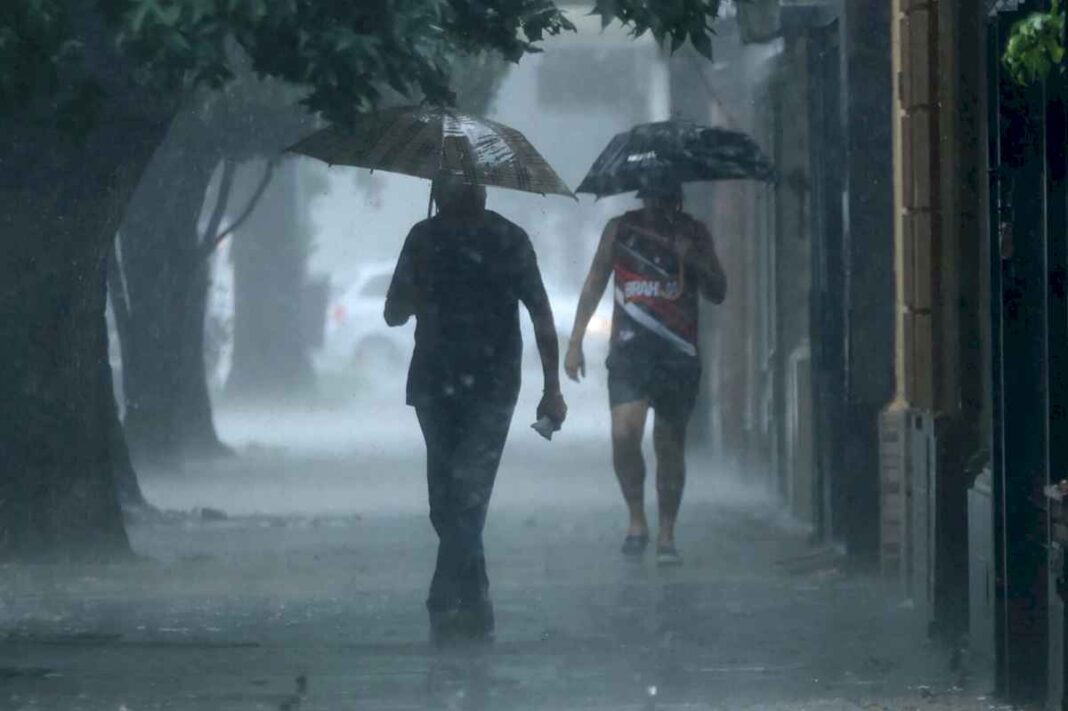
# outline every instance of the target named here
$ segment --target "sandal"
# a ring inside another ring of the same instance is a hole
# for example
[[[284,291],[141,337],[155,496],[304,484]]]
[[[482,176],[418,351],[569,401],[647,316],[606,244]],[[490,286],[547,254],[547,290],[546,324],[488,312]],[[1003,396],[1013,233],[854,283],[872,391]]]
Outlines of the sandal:
[[[672,567],[682,565],[683,561],[677,550],[673,544],[659,545],[657,551],[657,558],[656,562],[658,567]]]
[[[647,534],[644,535],[626,535],[621,549],[624,556],[631,557],[639,557],[644,554],[649,542],[649,538]]]

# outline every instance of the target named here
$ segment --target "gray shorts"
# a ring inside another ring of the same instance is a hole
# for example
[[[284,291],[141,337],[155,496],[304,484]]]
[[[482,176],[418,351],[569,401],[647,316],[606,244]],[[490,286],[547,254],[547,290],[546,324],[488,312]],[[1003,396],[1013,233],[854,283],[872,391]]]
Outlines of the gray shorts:
[[[698,358],[678,357],[612,352],[607,360],[609,398],[611,407],[633,402],[648,401],[656,414],[671,423],[686,426],[691,416],[696,402],[701,374],[701,367]]]

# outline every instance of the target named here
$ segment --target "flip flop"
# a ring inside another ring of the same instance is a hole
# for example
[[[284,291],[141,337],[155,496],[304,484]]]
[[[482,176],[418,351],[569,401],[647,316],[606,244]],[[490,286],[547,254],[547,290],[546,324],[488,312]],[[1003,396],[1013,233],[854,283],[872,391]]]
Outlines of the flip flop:
[[[649,542],[649,535],[626,535],[621,549],[623,554],[628,557],[640,557],[644,552]]]

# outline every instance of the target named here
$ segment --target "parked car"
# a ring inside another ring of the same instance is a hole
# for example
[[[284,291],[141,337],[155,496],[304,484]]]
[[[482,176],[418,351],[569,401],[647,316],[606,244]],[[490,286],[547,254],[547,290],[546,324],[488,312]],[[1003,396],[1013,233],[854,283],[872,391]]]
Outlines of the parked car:
[[[400,328],[389,328],[384,322],[383,309],[394,266],[393,262],[371,264],[364,268],[350,285],[338,292],[327,308],[323,347],[315,358],[320,372],[341,372],[353,370],[378,375],[405,374],[413,346],[415,319]],[[611,322],[610,302],[606,299],[601,303],[590,324],[585,344],[587,360],[591,365],[603,361],[606,355]],[[568,341],[578,299],[575,294],[561,295],[560,291],[550,286],[548,290],[560,341],[561,360]],[[524,310],[520,319],[524,348],[524,365],[533,368],[540,367],[531,321]]]
[[[352,283],[338,292],[328,305],[323,336],[323,345],[316,358],[318,369],[328,372],[341,372],[356,369],[361,371],[385,374],[393,372],[406,372],[414,336],[414,319],[400,328],[389,328],[383,320],[384,303],[394,268],[394,262],[382,262],[366,266]]]

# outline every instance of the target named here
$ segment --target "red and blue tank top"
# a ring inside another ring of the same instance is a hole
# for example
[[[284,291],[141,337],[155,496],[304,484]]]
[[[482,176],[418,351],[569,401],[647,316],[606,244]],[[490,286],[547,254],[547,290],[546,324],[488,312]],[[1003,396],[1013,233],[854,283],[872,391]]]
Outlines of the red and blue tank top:
[[[685,230],[697,238],[700,227],[694,218],[681,212],[671,216],[645,209],[628,212],[619,219],[613,248],[614,306],[611,343],[613,352],[643,351],[649,354],[664,353],[696,358],[698,351],[698,322],[699,278],[692,267],[682,264],[674,247],[676,235]]]

